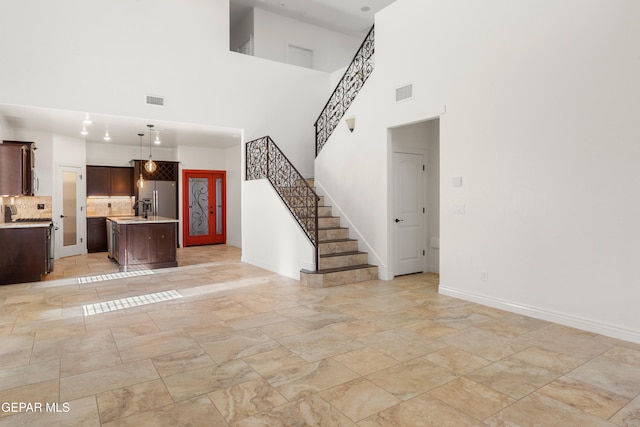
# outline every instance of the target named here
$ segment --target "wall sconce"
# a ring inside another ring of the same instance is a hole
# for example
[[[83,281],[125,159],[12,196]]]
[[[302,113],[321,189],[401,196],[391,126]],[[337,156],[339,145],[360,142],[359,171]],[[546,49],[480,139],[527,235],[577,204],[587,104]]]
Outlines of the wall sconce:
[[[350,132],[353,132],[355,127],[355,118],[356,117],[352,116],[346,119],[345,120],[345,121]]]

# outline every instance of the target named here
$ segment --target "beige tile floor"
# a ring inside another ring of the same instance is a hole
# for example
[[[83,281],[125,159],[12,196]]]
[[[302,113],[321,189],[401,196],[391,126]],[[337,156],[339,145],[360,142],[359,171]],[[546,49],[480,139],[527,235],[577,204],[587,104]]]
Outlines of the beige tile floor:
[[[307,289],[292,280],[240,262],[240,250],[224,246],[180,249],[181,268],[156,270],[154,274],[81,284],[73,276],[110,273],[103,254],[58,260],[55,275],[40,283],[0,286],[0,426],[367,426],[640,426],[640,345],[629,343],[439,295],[437,274],[421,274],[325,289]],[[85,317],[82,306],[171,290],[177,291],[182,297]]]

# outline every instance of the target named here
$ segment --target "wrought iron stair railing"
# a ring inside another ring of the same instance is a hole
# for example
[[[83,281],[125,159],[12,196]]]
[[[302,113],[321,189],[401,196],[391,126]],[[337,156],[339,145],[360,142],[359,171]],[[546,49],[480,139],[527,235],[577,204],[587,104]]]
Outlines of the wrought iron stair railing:
[[[246,143],[246,180],[268,179],[271,184],[300,226],[315,248],[315,266],[317,271],[319,263],[318,240],[318,204],[319,198],[313,189],[269,136],[266,136]]]
[[[356,96],[374,69],[374,25],[369,32],[328,101],[315,123],[316,145],[316,156],[318,155],[333,132]]]

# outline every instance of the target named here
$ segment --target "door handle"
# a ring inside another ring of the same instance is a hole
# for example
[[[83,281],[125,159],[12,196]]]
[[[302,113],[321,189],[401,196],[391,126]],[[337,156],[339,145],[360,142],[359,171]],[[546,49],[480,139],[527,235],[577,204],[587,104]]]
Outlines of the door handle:
[[[403,222],[405,220],[396,218],[395,221],[395,223]]]
[[[64,215],[60,215],[60,218],[64,218],[65,216]]]

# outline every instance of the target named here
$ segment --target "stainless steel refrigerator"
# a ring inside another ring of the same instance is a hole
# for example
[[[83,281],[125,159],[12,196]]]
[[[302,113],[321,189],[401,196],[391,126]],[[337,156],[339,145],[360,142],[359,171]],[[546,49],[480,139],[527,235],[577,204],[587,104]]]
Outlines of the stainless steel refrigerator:
[[[178,219],[177,210],[177,184],[173,181],[151,181],[145,181],[143,188],[138,190],[139,200],[151,200],[152,210],[150,214],[169,218]]]

